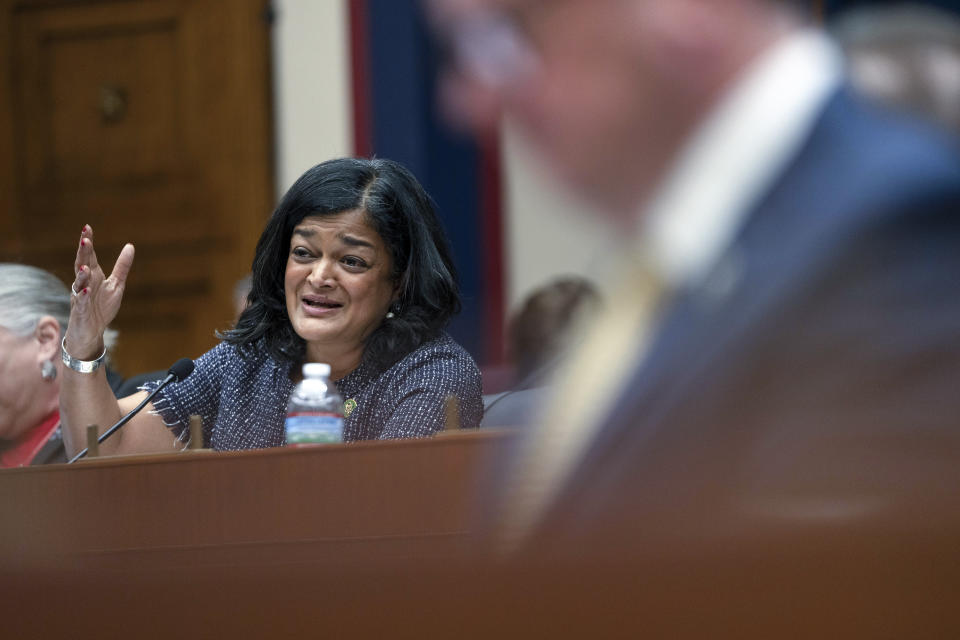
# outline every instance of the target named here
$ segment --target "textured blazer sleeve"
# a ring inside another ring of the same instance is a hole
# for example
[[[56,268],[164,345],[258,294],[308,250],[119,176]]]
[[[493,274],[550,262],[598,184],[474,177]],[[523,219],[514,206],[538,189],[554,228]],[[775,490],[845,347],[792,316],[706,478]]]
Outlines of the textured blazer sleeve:
[[[202,419],[205,433],[209,433],[215,423],[219,407],[221,382],[232,357],[239,358],[233,352],[233,348],[225,343],[222,343],[195,360],[195,368],[191,375],[182,381],[168,385],[153,400],[154,410],[179,439],[183,440],[188,437],[189,417],[198,414]],[[159,381],[145,383],[141,388],[150,392],[158,386]]]
[[[482,417],[481,377],[477,366],[467,354],[446,350],[426,352],[414,361],[396,378],[392,394],[396,401],[392,413],[385,423],[379,438],[386,439],[429,436],[445,428],[445,399],[452,394],[459,400],[460,428],[477,428]]]

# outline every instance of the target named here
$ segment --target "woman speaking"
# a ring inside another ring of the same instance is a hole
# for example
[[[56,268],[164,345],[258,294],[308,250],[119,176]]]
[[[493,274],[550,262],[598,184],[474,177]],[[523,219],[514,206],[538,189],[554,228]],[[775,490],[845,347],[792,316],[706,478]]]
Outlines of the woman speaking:
[[[445,398],[454,394],[459,400],[461,426],[476,427],[482,415],[480,373],[470,356],[442,330],[451,316],[459,310],[459,296],[448,243],[428,196],[412,175],[400,165],[389,160],[336,159],[308,170],[285,194],[260,237],[253,262],[250,302],[233,329],[219,335],[223,342],[196,360],[195,372],[183,382],[163,388],[148,406],[102,446],[104,453],[168,451],[183,446],[190,414],[202,417],[205,446],[223,450],[269,447],[283,444],[286,403],[305,362],[326,362],[345,404],[344,440],[382,439],[427,436],[443,427]],[[83,446],[83,426],[94,423],[105,429],[134,407],[159,383],[147,383],[140,392],[117,401],[109,390],[102,366],[103,333],[118,311],[135,250],[131,244],[124,247],[109,278],[105,276],[94,251],[92,227],[84,225],[76,258],[70,321],[62,345],[64,372],[60,398],[65,446],[71,456]]]

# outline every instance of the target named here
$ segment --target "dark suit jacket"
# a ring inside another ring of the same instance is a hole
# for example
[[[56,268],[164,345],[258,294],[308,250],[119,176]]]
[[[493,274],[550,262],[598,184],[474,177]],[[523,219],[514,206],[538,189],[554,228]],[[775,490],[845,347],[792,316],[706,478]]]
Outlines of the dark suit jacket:
[[[523,427],[530,424],[535,419],[538,412],[549,399],[549,388],[544,386],[528,388],[521,388],[490,395],[484,397],[484,415],[480,426],[484,428],[489,427]]]
[[[529,549],[562,557],[633,553],[650,541],[737,537],[774,527],[855,526],[941,514],[931,501],[950,498],[960,484],[960,165],[955,148],[941,134],[868,105],[844,90],[830,100],[801,151],[748,217],[717,273],[717,279],[676,298],[648,355],[530,541]]]

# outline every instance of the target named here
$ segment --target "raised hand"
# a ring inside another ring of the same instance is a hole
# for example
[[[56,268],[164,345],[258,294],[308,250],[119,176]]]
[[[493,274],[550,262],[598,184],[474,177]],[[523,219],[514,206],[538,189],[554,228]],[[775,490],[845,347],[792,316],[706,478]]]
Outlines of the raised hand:
[[[134,257],[134,245],[126,244],[121,251],[110,276],[106,277],[98,262],[93,245],[93,228],[84,224],[74,266],[76,276],[72,286],[71,313],[66,336],[66,349],[74,357],[85,361],[97,358],[103,352],[103,333],[118,313],[127,279]]]

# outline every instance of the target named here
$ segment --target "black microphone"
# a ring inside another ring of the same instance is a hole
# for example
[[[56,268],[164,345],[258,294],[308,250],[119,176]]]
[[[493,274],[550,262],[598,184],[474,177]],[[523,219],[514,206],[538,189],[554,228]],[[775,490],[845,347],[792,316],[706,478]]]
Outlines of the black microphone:
[[[104,441],[123,426],[145,406],[146,406],[159,391],[172,382],[179,382],[189,376],[193,371],[195,366],[193,361],[188,358],[182,358],[170,367],[166,376],[156,389],[153,391],[131,411],[108,430],[98,437],[98,445]],[[71,464],[87,455],[89,449],[85,448],[67,462]]]

